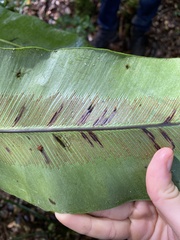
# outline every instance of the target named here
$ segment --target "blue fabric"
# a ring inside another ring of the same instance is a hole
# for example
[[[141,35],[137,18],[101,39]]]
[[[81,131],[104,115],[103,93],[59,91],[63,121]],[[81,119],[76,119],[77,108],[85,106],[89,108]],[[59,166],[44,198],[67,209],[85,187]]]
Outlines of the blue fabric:
[[[101,3],[100,11],[98,21],[98,23],[102,29],[108,30],[112,31],[117,29],[118,25],[118,21],[117,12],[118,12],[121,0],[102,0]]]
[[[137,13],[133,19],[132,20],[132,24],[140,28],[145,31],[148,31],[151,25],[152,21],[152,20],[155,16],[157,12],[159,6],[161,2],[161,0],[140,0],[138,8]]]
[[[138,10],[137,8],[137,13],[132,20],[132,24],[139,28],[143,31],[148,31],[151,25],[153,17],[156,15],[159,6],[161,2],[161,0],[140,0],[139,3]],[[102,29],[113,31],[117,29],[118,27],[118,20],[117,13],[119,9],[121,1],[122,0],[102,0],[101,3],[100,11],[98,21],[98,23]]]

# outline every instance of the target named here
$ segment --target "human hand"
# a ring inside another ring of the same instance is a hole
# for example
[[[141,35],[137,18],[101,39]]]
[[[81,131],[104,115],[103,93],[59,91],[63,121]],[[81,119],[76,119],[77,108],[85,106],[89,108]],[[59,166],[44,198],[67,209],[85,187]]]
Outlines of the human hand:
[[[55,214],[57,219],[63,224],[81,234],[100,239],[113,239],[122,240],[126,239],[131,240],[176,240],[180,239],[180,193],[177,188],[172,182],[170,169],[172,164],[173,156],[172,150],[168,148],[162,148],[155,153],[148,167],[146,177],[146,183],[147,191],[151,200],[152,201],[142,201],[130,202],[108,210],[100,211],[89,214],[80,215],[66,214]]]

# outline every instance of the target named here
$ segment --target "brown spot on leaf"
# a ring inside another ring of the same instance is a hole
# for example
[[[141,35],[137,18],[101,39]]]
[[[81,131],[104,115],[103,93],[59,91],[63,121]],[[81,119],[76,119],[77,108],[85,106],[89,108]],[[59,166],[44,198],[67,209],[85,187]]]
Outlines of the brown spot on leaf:
[[[90,115],[93,110],[95,106],[93,102],[88,108],[86,111],[81,117],[78,122],[78,125],[82,125],[86,123],[86,121]]]
[[[66,145],[60,136],[55,136],[57,135],[53,134],[54,139],[62,146],[60,147],[66,148],[67,146]]]
[[[111,120],[113,119],[117,112],[117,108],[115,106],[114,109],[111,114],[107,117],[105,117],[107,112],[107,108],[103,111],[102,115],[93,123],[93,126],[101,125],[102,126],[107,124],[110,123]]]
[[[38,150],[42,152],[43,150],[43,146],[41,145],[40,144],[37,148]]]
[[[50,199],[48,199],[51,204],[56,205],[56,202],[49,198]]]
[[[7,147],[5,147],[6,151],[9,153],[11,153],[11,150]]]
[[[171,144],[173,150],[174,148],[175,150],[175,145],[172,139],[168,136],[166,132],[161,129],[160,130],[160,131],[163,137]]]
[[[113,111],[109,116],[110,117],[105,118],[101,123],[101,125],[105,125],[109,123],[111,123],[109,122],[113,119],[117,112],[117,108],[115,107]]]
[[[174,116],[176,112],[176,110],[174,109],[170,116],[168,116],[166,120],[163,122],[167,124],[168,123],[170,123]]]
[[[20,70],[16,73],[16,77],[19,78],[22,76],[21,70]]]
[[[96,134],[91,131],[88,132],[88,133],[91,138],[102,147],[103,147],[102,143],[101,143]]]
[[[128,69],[130,68],[129,64],[126,64],[125,68],[126,66],[126,69]]]
[[[19,122],[25,110],[25,106],[22,106],[19,113],[15,119],[14,122],[13,127]]]
[[[94,126],[100,125],[104,118],[107,112],[107,107],[103,112],[101,116],[97,118],[97,120],[93,123],[93,127]]]
[[[42,145],[40,145],[36,148],[39,149],[37,150],[41,152],[47,164],[50,164],[51,161],[50,160],[44,149]]]
[[[94,147],[93,143],[91,141],[88,137],[84,132],[81,132],[81,135],[83,138],[84,139],[93,147]]]
[[[144,128],[142,129],[143,131],[148,137],[152,142],[154,146],[156,149],[157,150],[159,150],[161,148],[155,140],[155,136],[149,131],[146,129]]]
[[[63,104],[61,104],[60,108],[56,111],[52,117],[47,125],[50,126],[52,126],[58,118],[63,108]]]

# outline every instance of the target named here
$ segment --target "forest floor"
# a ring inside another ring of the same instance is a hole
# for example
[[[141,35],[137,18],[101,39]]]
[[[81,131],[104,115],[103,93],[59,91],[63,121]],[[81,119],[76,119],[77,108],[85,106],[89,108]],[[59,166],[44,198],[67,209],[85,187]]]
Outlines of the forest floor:
[[[37,16],[48,23],[53,24],[62,29],[77,32],[87,38],[87,40],[91,41],[98,29],[97,23],[97,19],[99,7],[99,0],[92,0],[92,6],[85,3],[82,7],[79,3],[78,7],[73,0],[55,0],[49,1],[41,0],[39,1],[32,1],[33,4],[24,7],[23,12],[25,14]],[[146,52],[146,56],[155,57],[165,57],[167,58],[180,56],[180,5],[179,0],[162,0],[162,3],[155,18],[153,20],[152,26],[147,35],[149,40]],[[130,32],[131,20],[136,12],[136,4],[137,0],[122,1],[122,5],[119,12],[119,41],[110,45],[110,49],[121,52],[130,53]],[[77,14],[77,7],[79,8]]]
[[[78,234],[72,231],[67,229],[56,220],[53,213],[47,213],[19,199],[0,191],[0,240],[80,240],[84,240],[93,239]],[[79,32],[85,36],[88,40],[92,40],[93,37],[97,30],[97,23],[96,25],[99,4],[97,0],[93,2],[95,7],[92,15],[83,17],[84,21],[82,22],[75,12],[75,5],[73,0],[53,0],[49,1],[41,0],[36,1],[29,1],[29,5],[23,7],[22,13],[36,16],[50,24],[54,24],[67,30]],[[164,57],[168,58],[173,57],[180,57],[180,5],[179,0],[163,0],[156,17],[154,18],[152,26],[148,34],[149,38],[149,42],[146,53],[146,56],[157,57]],[[131,19],[134,13],[134,8],[129,6],[123,5],[120,14],[120,23],[119,32],[120,40],[110,46],[110,49],[122,52],[129,53],[129,32]]]

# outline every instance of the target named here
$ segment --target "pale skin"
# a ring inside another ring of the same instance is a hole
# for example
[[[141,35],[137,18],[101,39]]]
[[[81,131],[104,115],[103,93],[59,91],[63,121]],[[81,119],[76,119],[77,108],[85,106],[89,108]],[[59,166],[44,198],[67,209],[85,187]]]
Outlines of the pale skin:
[[[172,181],[172,178],[170,170],[173,159],[173,151],[169,148],[162,148],[155,153],[148,167],[146,175],[146,187],[151,201],[139,201],[127,203],[117,207],[108,210],[100,211],[89,214],[78,215],[68,214],[63,214],[55,213],[56,217],[61,223],[79,233],[82,234],[99,239],[123,240],[127,239],[130,240],[180,240],[180,193]]]

